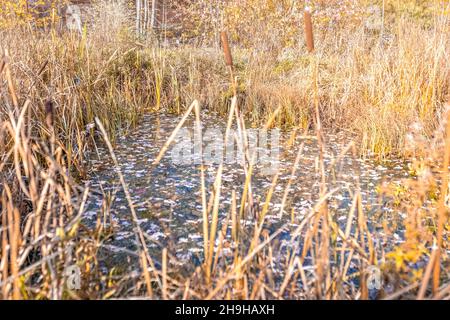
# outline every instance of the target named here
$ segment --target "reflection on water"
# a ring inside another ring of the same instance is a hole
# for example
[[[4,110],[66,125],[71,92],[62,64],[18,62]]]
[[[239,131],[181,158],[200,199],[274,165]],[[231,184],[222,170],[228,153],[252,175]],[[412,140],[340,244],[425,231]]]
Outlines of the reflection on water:
[[[174,164],[169,151],[158,166],[151,171],[151,165],[178,122],[179,118],[167,115],[147,115],[133,132],[117,141],[115,152],[131,194],[143,230],[146,234],[150,251],[159,257],[161,247],[167,247],[177,263],[189,269],[199,264],[202,259],[203,244],[202,231],[200,183],[200,166]],[[319,150],[317,140],[312,137],[297,136],[293,141],[291,133],[283,133],[281,139],[281,151],[279,161],[279,178],[266,220],[265,228],[271,233],[283,225],[289,224],[276,240],[274,246],[279,254],[274,257],[275,261],[283,262],[286,250],[292,249],[291,231],[299,224],[318,199],[321,177],[318,166]],[[343,154],[350,141],[338,135],[327,135],[324,159],[326,170],[327,190],[337,189],[328,202],[335,222],[345,226],[354,193],[359,186],[365,211],[370,213],[388,212],[392,210],[384,205],[375,188],[384,181],[392,182],[407,177],[407,172],[402,162],[392,160],[382,165],[353,156],[351,151]],[[98,146],[98,152],[91,156],[91,187],[97,194],[106,193],[112,196],[110,206],[116,230],[114,237],[105,243],[111,247],[134,249],[135,239],[130,211],[106,147]],[[244,169],[238,164],[225,164],[223,172],[220,211],[220,222],[225,221],[229,215],[233,189],[240,199],[245,177]],[[274,177],[261,174],[261,167],[256,165],[252,185],[256,205],[263,204]],[[100,213],[104,197],[92,195],[85,217],[87,224],[94,222]],[[292,168],[299,149],[304,142],[304,149],[284,209],[281,211],[281,202],[285,188],[291,175]],[[204,126],[224,128],[225,124],[220,118],[206,114],[202,119]],[[206,166],[206,183],[209,190],[214,182],[217,166]],[[244,231],[254,225],[255,217],[246,215],[242,222]],[[375,245],[390,242],[401,241],[380,236],[380,239],[374,239]],[[193,132],[194,124],[192,118],[184,126]],[[231,233],[229,229],[224,246],[229,246]]]

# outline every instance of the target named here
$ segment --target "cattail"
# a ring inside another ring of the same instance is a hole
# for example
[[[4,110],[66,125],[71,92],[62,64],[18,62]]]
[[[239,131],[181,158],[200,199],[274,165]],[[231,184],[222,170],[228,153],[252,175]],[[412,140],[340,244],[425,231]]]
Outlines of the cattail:
[[[226,65],[228,66],[230,74],[232,88],[235,97],[237,94],[237,87],[236,80],[234,76],[233,67],[233,60],[229,44],[228,37],[226,31],[222,31],[224,32],[221,32],[221,40],[224,52]]]
[[[4,68],[6,64],[4,60],[1,60],[0,63],[0,75],[2,73]]]
[[[51,100],[47,100],[45,104],[45,113],[46,117],[45,118],[48,128],[53,128],[54,120],[54,106],[52,101]]]
[[[229,44],[228,37],[226,31],[222,31],[224,32],[221,32],[221,40],[224,52],[226,65],[230,67],[234,66],[233,65],[233,60]]]
[[[311,11],[309,7],[306,7],[304,12],[304,16],[305,32],[307,48],[309,52],[313,52],[314,50],[314,44],[313,27],[312,22]]]

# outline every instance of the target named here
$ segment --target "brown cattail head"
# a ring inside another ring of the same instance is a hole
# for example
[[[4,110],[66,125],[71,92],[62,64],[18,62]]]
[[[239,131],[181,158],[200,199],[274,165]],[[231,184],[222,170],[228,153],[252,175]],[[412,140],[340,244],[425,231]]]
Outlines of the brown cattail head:
[[[313,52],[315,48],[314,47],[314,42],[313,29],[311,11],[309,7],[306,7],[304,12],[304,16],[305,32],[307,48],[309,52]]]
[[[49,128],[53,128],[54,120],[54,106],[52,101],[51,100],[47,100],[45,104],[45,107],[46,123],[48,127]]]
[[[232,65],[233,67],[233,60],[229,44],[227,32],[226,31],[222,31],[224,32],[221,32],[221,40],[224,52],[226,65],[231,67]]]
[[[0,75],[2,73],[4,68],[6,64],[4,60],[2,59],[0,62]]]

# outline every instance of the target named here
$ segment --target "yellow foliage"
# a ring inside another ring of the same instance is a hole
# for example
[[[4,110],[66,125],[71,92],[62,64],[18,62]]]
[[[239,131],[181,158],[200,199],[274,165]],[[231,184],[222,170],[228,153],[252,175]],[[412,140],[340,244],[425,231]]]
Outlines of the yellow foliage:
[[[44,26],[57,19],[57,10],[58,6],[64,4],[66,0],[2,0],[0,6],[0,28],[14,27],[19,25],[32,23],[37,26]]]
[[[426,248],[422,244],[418,244],[414,246],[404,246],[406,245],[396,247],[394,250],[386,255],[386,258],[394,262],[397,270],[400,271],[403,269],[408,269],[408,263],[415,263],[421,259],[427,252]]]

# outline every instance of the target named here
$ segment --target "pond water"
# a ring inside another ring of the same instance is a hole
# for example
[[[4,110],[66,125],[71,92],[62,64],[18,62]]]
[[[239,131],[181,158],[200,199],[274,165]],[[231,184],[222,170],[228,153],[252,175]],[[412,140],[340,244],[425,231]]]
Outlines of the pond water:
[[[150,166],[181,118],[169,115],[151,114],[145,116],[137,127],[126,136],[119,138],[114,146],[114,150],[132,197],[141,228],[145,232],[150,252],[160,259],[160,249],[166,246],[174,259],[171,263],[177,264],[190,271],[203,260],[202,214],[199,166],[194,164],[177,164],[170,149],[156,168]],[[291,132],[281,132],[278,163],[279,177],[266,219],[265,227],[270,234],[280,227],[286,225],[276,240],[279,256],[274,259],[283,262],[287,248],[292,244],[291,233],[319,199],[321,175],[318,167],[319,149],[317,140],[312,136],[298,136],[293,140]],[[329,199],[329,207],[336,221],[344,227],[355,192],[359,186],[365,211],[369,216],[374,213],[391,211],[377,192],[377,188],[383,181],[396,182],[408,176],[405,164],[401,161],[391,160],[382,164],[375,161],[362,159],[349,152],[341,154],[351,142],[342,135],[325,135],[325,147],[324,158],[327,190],[336,190]],[[133,222],[129,207],[107,148],[99,144],[96,152],[91,155],[91,173],[90,188],[96,192],[89,198],[85,221],[92,224],[101,216],[101,208],[105,203],[104,194],[110,194],[109,206],[115,229],[114,237],[104,242],[109,249],[111,259],[122,260],[135,249],[136,239],[133,230]],[[220,224],[229,217],[232,192],[236,191],[238,205],[245,179],[245,173],[241,164],[224,164],[219,214]],[[255,204],[263,206],[274,175],[264,173],[263,166],[257,163],[252,181]],[[280,203],[299,149],[302,144],[303,149],[284,209],[280,215]],[[207,113],[201,116],[204,127],[215,128],[225,133],[225,122],[219,117]],[[218,166],[212,163],[206,167],[206,182],[208,191],[212,189]],[[254,216],[248,214],[242,221],[243,229],[251,229],[256,220]],[[194,119],[188,119],[184,126],[189,132],[194,132]],[[401,236],[390,239],[383,237],[383,241],[396,242],[401,240]],[[229,231],[224,241],[230,241],[231,236]]]

